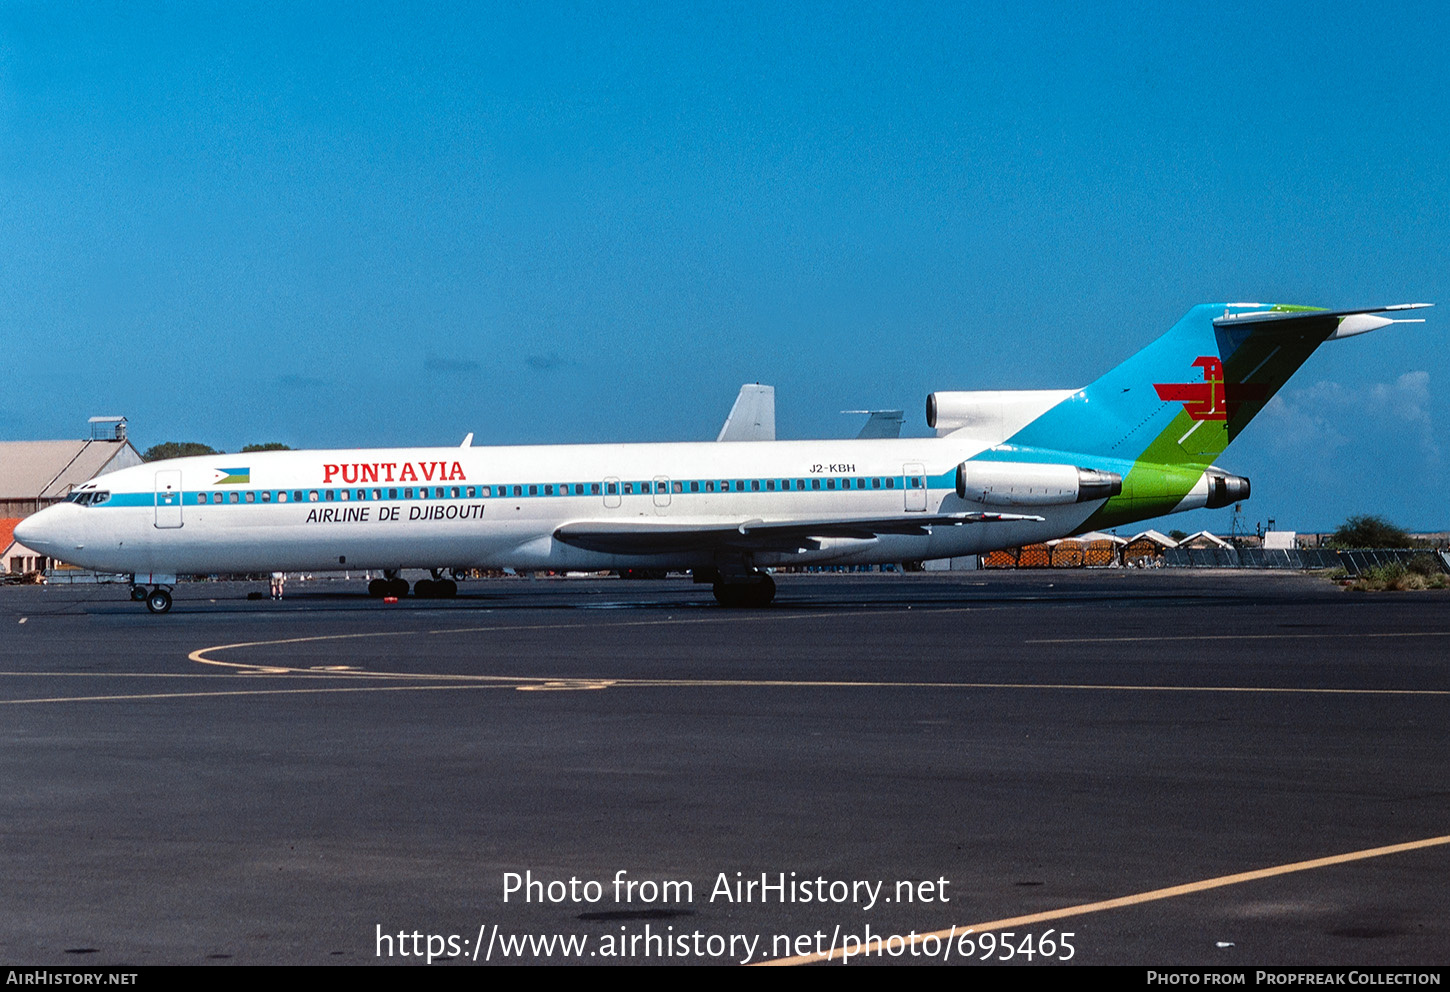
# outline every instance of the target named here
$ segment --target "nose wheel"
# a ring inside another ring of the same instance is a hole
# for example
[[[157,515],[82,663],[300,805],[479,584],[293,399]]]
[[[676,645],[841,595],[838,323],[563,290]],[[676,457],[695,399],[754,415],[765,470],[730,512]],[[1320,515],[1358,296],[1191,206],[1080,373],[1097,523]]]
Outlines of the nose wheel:
[[[157,587],[148,594],[143,594],[148,610],[154,614],[162,614],[168,612],[172,605],[172,597],[168,589]],[[133,598],[135,598],[135,590],[133,589]]]
[[[130,590],[130,599],[135,602],[144,602],[148,597],[147,591],[145,587],[140,585],[133,585]]]

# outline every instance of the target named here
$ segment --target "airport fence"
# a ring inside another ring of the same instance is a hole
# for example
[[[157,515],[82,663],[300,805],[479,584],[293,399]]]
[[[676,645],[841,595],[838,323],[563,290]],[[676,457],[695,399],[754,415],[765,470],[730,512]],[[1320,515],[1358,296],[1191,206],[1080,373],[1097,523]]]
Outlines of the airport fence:
[[[1450,573],[1450,552],[1419,549],[1366,549],[1360,550],[1308,549],[1217,548],[1201,549],[1172,548],[1163,553],[1162,560],[1165,567],[1279,569],[1312,570],[1343,568],[1348,575],[1356,576],[1372,568],[1393,564],[1408,566],[1416,557],[1430,557],[1445,573]]]

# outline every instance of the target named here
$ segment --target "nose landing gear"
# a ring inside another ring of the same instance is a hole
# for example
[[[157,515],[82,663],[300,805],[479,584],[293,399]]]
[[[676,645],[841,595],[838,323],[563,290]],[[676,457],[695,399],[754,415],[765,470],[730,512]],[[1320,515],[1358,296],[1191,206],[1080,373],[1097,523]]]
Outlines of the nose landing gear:
[[[149,611],[154,614],[168,613],[172,605],[172,596],[171,591],[177,580],[176,574],[147,573],[139,575],[134,574],[130,576],[129,598],[134,602],[145,602]],[[148,593],[147,585],[152,586]]]

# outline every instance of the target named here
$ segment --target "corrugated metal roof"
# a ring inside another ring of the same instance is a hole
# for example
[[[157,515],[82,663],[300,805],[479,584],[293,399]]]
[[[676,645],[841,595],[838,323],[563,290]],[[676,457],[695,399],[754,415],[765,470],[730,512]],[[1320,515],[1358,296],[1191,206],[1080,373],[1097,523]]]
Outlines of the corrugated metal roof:
[[[132,465],[141,461],[127,442],[76,440],[72,441],[22,441],[0,442],[0,498],[9,499],[59,498],[65,495],[73,487],[94,477],[119,455],[127,455],[122,460]]]

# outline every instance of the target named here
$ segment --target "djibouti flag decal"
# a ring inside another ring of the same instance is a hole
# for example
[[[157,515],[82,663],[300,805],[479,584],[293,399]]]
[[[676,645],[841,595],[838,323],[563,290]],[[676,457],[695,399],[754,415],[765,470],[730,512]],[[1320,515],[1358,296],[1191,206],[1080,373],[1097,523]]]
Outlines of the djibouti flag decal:
[[[248,466],[241,468],[222,468],[213,470],[218,477],[213,480],[213,485],[227,485],[250,484],[250,470]]]

